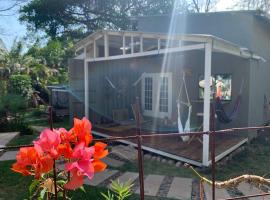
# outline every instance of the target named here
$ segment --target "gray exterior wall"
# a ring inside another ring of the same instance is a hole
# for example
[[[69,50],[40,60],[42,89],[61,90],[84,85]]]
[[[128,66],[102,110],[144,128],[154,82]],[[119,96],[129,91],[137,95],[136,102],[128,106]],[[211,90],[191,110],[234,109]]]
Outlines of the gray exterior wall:
[[[268,120],[269,112],[268,115],[264,108],[264,96],[266,96],[269,104],[270,94],[269,82],[270,66],[270,20],[261,16],[259,11],[234,11],[232,12],[223,12],[217,13],[197,14],[181,15],[175,16],[176,26],[174,33],[183,34],[208,34],[216,36],[247,48],[266,59],[266,62],[251,61],[250,68],[250,74],[246,77],[247,81],[244,82],[249,84],[249,96],[245,97],[244,100],[249,102],[249,106],[247,111],[249,126],[260,125],[264,123]],[[171,19],[171,16],[151,16],[149,17],[144,17],[138,18],[138,30],[145,32],[155,32],[168,33]]]
[[[69,62],[69,96],[70,119],[72,121],[74,116],[75,117],[82,118],[84,115],[84,66],[84,62],[81,60],[70,59]]]
[[[212,61],[212,74],[232,73],[232,101],[225,104],[225,110],[229,112],[232,110],[243,78],[245,83],[238,118],[228,125],[218,125],[219,128],[248,126],[260,125],[268,120],[264,107],[264,96],[270,99],[269,77],[270,71],[269,61],[270,59],[270,26],[268,21],[263,21],[262,17],[255,16],[256,12],[224,12],[220,13],[180,15],[175,19],[177,24],[175,33],[192,34],[210,34],[232,42],[244,47],[249,48],[257,54],[264,57],[268,61],[264,63],[253,60],[244,59],[224,54],[214,53]],[[104,118],[112,119],[112,109],[128,108],[130,118],[133,117],[130,104],[135,102],[135,97],[141,95],[141,86],[140,84],[135,88],[131,86],[143,72],[147,72],[151,73],[160,72],[163,60],[163,56],[149,56],[149,57],[104,61],[89,63],[89,83],[90,117],[93,122],[100,123]],[[191,69],[193,75],[186,77],[191,100],[193,100],[193,112],[192,121],[198,124],[200,120],[196,115],[197,112],[202,112],[203,106],[203,102],[198,100],[198,76],[203,73],[204,61],[204,51],[197,51],[183,54],[173,54],[169,69],[173,74],[173,116],[175,119],[176,111],[176,100],[181,82],[180,74],[183,67]],[[83,62],[76,60],[70,60],[70,88],[75,95],[70,101],[71,111],[75,116],[83,116],[84,112],[83,104],[78,99],[84,100],[84,79]],[[166,16],[140,17],[138,23],[138,31],[167,33],[169,29],[170,17]],[[106,75],[121,90],[117,91],[111,88],[105,79]]]
[[[112,111],[115,109],[120,109],[124,108],[128,109],[130,118],[133,118],[131,104],[135,102],[136,96],[141,97],[141,82],[135,88],[131,85],[140,77],[142,73],[159,73],[162,71],[163,56],[151,56],[138,58],[104,61],[89,63],[89,85],[90,91],[89,95],[90,111],[90,120],[95,123],[100,123],[107,119],[112,119]],[[193,105],[192,124],[199,125],[202,123],[202,118],[197,116],[197,113],[203,112],[203,100],[199,100],[199,87],[198,83],[200,75],[204,74],[204,51],[196,51],[192,52],[171,54],[171,61],[166,72],[172,73],[172,121],[176,122],[177,116],[177,111],[176,102],[182,82],[182,74],[184,68],[192,73],[186,77],[186,79],[189,95]],[[229,112],[233,110],[234,103],[239,92],[242,78],[249,77],[250,61],[233,56],[217,53],[213,53],[213,66],[212,74],[232,74],[232,101],[225,104],[225,109]],[[246,113],[249,106],[249,102],[247,96],[249,96],[249,80],[246,78],[242,96],[246,100],[242,102],[237,119],[227,125],[218,124],[218,128],[233,127],[239,127],[247,125],[249,119]],[[82,62],[74,61],[70,67],[70,72],[76,74],[71,76],[71,87],[77,95],[82,95],[83,83],[83,71]],[[107,76],[117,88],[117,90],[113,89],[106,80]],[[183,110],[182,120],[186,118],[187,110]],[[74,114],[79,110],[73,110]],[[186,101],[184,95],[182,100]],[[77,103],[76,99],[73,103]]]
[[[174,34],[209,34],[230,41],[239,45],[247,48],[252,49],[252,45],[251,41],[253,29],[253,15],[248,12],[221,12],[219,13],[208,13],[181,15],[176,15],[173,23],[172,23],[175,27],[172,32]],[[138,31],[147,32],[151,32],[168,33],[170,29],[171,20],[171,16],[151,16],[147,17],[142,17],[138,18]]]

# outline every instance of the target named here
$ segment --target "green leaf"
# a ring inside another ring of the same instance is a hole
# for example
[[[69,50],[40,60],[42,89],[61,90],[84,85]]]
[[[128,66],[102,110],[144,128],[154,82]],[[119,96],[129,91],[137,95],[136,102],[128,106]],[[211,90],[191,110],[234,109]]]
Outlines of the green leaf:
[[[78,188],[85,193],[86,193],[84,186],[82,186],[80,187]]]
[[[47,188],[43,188],[45,189],[42,189],[40,193],[40,197],[38,197],[42,200],[43,200],[47,190]]]
[[[101,193],[101,194],[104,198],[106,200],[114,200],[114,194],[111,194],[110,190],[108,190],[107,194]]]
[[[64,180],[59,180],[58,179],[57,184],[62,186],[62,185],[66,184],[66,181]]]
[[[31,197],[33,192],[35,189],[36,189],[39,183],[39,181],[35,179],[34,179],[30,185],[29,188],[29,193]]]

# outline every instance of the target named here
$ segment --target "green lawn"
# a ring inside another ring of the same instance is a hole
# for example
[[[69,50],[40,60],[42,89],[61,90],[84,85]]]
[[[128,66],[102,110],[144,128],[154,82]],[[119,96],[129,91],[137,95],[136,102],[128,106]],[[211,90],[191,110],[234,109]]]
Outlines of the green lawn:
[[[217,180],[225,180],[243,174],[254,174],[267,177],[270,177],[269,171],[270,161],[270,135],[267,134],[263,137],[261,136],[251,142],[245,150],[236,156],[225,166],[217,167],[216,172]],[[27,197],[27,187],[31,180],[29,177],[25,178],[18,174],[16,174],[10,171],[11,161],[0,162],[0,198],[9,199],[22,199]],[[144,171],[145,175],[150,174],[157,174],[171,176],[191,177],[196,178],[189,169],[183,168],[178,168],[174,166],[154,161],[144,160]],[[73,193],[74,197],[73,199],[102,199],[99,195],[101,191],[105,191],[105,188],[95,188],[88,186],[86,186],[87,193],[79,192]],[[28,144],[40,134],[35,134],[33,135],[17,136],[8,144],[11,145]],[[137,162],[126,162],[123,166],[117,169],[123,172],[128,171],[138,172]],[[209,168],[204,170],[200,170],[200,173],[210,178],[211,171]],[[67,120],[56,124],[55,127],[60,127],[63,125],[67,125]],[[130,199],[135,200],[139,198],[136,194]],[[148,200],[152,200],[150,197]]]
[[[270,165],[270,140],[267,139],[267,137],[270,138],[270,135],[266,133],[264,136],[261,136],[251,142],[248,146],[245,151],[242,152],[233,158],[233,160],[228,163],[225,167],[218,167],[217,170],[217,178],[221,180],[228,179],[228,178],[238,176],[244,174],[254,174],[267,177],[270,177],[270,173],[269,169]]]
[[[164,175],[171,176],[185,177],[189,178],[193,177],[193,175],[189,169],[176,167],[177,166],[162,163],[155,161],[144,160],[144,173],[145,175],[150,174]],[[116,168],[117,169],[121,171],[125,171],[138,172],[138,167],[137,163],[130,162],[126,162],[122,167]]]
[[[17,200],[23,200],[27,198],[28,196],[28,187],[31,183],[32,177],[25,177],[21,175],[10,170],[11,165],[16,161],[3,161],[5,162],[0,162],[0,199]],[[107,189],[89,186],[85,186],[86,193],[85,193],[81,191],[72,191],[68,194],[75,200],[103,200],[103,199],[100,193],[102,192],[107,193]],[[127,200],[139,200],[139,196],[134,194],[134,195]],[[149,200],[156,200],[159,198],[155,198],[147,197],[144,199]],[[162,198],[163,199],[169,200],[170,199]]]

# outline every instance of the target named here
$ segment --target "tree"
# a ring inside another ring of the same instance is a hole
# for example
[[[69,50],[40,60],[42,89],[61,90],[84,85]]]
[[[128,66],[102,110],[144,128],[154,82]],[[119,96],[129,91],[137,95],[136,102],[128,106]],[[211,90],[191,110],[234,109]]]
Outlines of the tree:
[[[57,36],[68,35],[72,37],[80,37],[86,33],[90,33],[98,29],[108,28],[109,29],[128,29],[130,25],[130,16],[134,16],[170,13],[172,9],[174,0],[96,0],[33,0],[20,9],[20,20],[26,22],[30,28],[44,31],[53,38]]]
[[[267,12],[269,12],[270,10],[270,0],[239,0],[237,4],[237,6],[241,8],[241,9],[252,10],[256,9],[257,10],[261,10]]]
[[[32,0],[20,9],[20,20],[27,23],[28,27],[34,30],[42,30],[49,36],[53,38],[60,36],[69,36],[73,38],[79,38],[96,30],[101,29],[120,29],[125,30],[131,28],[130,16],[135,16],[169,14],[171,13],[176,2],[178,6],[177,13],[190,12],[206,12],[210,11],[218,0]]]
[[[204,12],[208,12],[212,10],[215,6],[216,4],[219,0],[187,0],[188,5],[189,9],[195,12],[199,12],[197,13]]]

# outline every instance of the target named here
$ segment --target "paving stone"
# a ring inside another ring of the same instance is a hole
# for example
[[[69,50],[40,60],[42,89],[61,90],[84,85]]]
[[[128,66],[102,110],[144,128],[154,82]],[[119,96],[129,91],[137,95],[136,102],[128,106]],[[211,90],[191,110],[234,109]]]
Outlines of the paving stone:
[[[175,177],[172,182],[171,186],[167,195],[168,198],[172,198],[184,200],[188,200],[191,199],[192,185],[192,179],[188,178],[185,178]]]
[[[16,160],[16,156],[18,152],[19,151],[9,151],[5,152],[0,158],[0,162],[1,161]]]
[[[117,181],[118,179],[120,183],[124,183],[128,182],[133,183],[139,176],[139,174],[134,172],[125,172],[125,173],[121,175],[121,176],[116,179]]]
[[[108,157],[106,157],[101,160],[106,163],[108,166],[115,167],[121,167],[121,166],[125,164],[123,163],[125,162],[121,161]]]
[[[40,133],[41,132],[45,129],[49,127],[41,126],[31,126],[33,130]]]
[[[144,187],[145,195],[152,196],[156,196],[159,190],[161,184],[164,178],[164,176],[158,175],[148,175],[144,181]],[[135,193],[139,194],[140,192],[140,191],[138,188]]]
[[[215,195],[216,199],[223,199],[230,198],[230,196],[226,189],[217,189],[216,187],[215,191]],[[207,200],[211,200],[212,198],[212,186],[209,185],[205,183],[203,183],[204,189],[204,190],[206,197]]]
[[[240,183],[238,186],[238,188],[245,196],[250,195],[258,194],[262,194],[265,193],[254,186],[251,185],[247,183],[243,182],[244,183]],[[267,196],[263,197],[253,197],[252,200],[262,200],[262,199],[266,200],[270,200],[270,196]]]
[[[20,132],[9,132],[5,133],[0,133],[0,145],[6,146],[9,142],[10,141],[15,137],[20,134],[18,133]]]
[[[117,145],[117,146],[112,147],[112,149],[111,153],[115,154],[120,157],[128,160],[136,160],[137,158],[137,151],[134,147],[121,145]]]
[[[0,148],[5,147],[5,145],[0,145]],[[0,152],[4,151],[4,149],[0,149]]]
[[[110,170],[108,169],[102,172],[96,173],[93,179],[91,180],[90,181],[87,177],[85,180],[85,184],[93,186],[96,186],[100,184],[104,181],[106,180],[118,172],[118,170]]]
[[[182,165],[182,163],[180,162],[178,162],[174,165],[177,167],[181,167]]]

